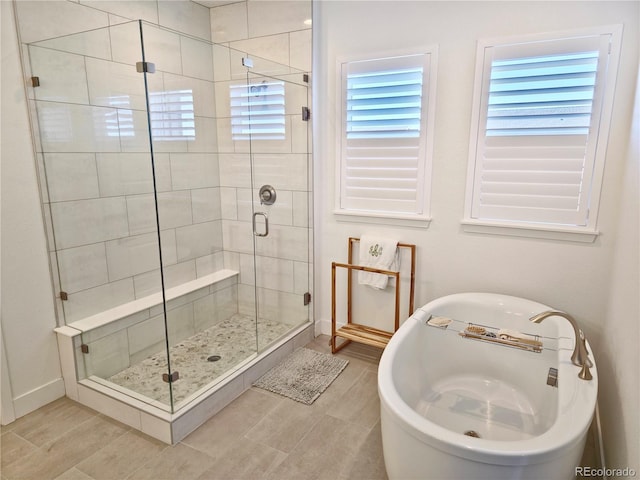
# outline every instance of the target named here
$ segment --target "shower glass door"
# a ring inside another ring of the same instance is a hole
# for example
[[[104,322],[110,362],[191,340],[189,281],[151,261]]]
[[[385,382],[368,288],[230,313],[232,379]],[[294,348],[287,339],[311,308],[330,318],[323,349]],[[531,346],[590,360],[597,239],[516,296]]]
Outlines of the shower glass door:
[[[237,120],[233,130],[249,137],[251,192],[245,192],[247,204],[251,209],[246,215],[251,213],[254,257],[245,259],[249,270],[253,270],[254,277],[248,276],[243,288],[254,293],[242,296],[255,302],[242,305],[249,311],[255,312],[257,330],[258,350],[261,351],[309,320],[309,267],[310,263],[309,192],[309,168],[308,141],[309,115],[307,107],[307,78],[303,73],[290,67],[254,57],[237,58],[243,52],[232,52],[232,63],[247,65],[245,98],[246,114],[243,121]]]

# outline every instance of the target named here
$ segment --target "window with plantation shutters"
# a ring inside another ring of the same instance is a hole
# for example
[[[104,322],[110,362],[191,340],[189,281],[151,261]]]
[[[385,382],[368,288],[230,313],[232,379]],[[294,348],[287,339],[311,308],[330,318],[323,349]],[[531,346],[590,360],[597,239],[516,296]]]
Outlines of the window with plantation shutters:
[[[251,79],[248,84],[230,85],[230,97],[232,136],[232,140],[281,140],[285,138],[285,86],[283,81],[271,79]]]
[[[471,224],[475,221],[516,226],[529,226],[536,229],[595,230],[601,179],[604,166],[608,128],[616,69],[619,29],[609,28],[557,38],[540,38],[502,44],[480,42],[479,46],[475,102],[472,129],[466,210],[466,221]]]
[[[337,201],[336,213],[353,214],[374,217],[428,219],[429,209],[428,205],[430,176],[431,123],[430,94],[433,90],[433,52],[346,62],[340,64],[341,86],[340,159],[338,182],[340,186]]]

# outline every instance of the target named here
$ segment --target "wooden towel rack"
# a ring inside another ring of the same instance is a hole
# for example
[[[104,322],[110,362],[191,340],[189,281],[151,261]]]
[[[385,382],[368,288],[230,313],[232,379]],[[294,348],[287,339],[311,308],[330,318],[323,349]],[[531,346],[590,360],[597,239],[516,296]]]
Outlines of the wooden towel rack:
[[[353,264],[353,246],[355,242],[359,242],[360,238],[350,237],[348,247],[348,263],[332,262],[332,303],[331,322],[332,326],[331,339],[331,345],[332,353],[335,353],[353,341],[370,345],[381,348],[385,348],[393,334],[399,328],[400,316],[400,272],[357,265]],[[384,274],[395,278],[395,315],[393,332],[382,330],[353,322],[352,313],[352,274],[353,270]],[[338,329],[336,325],[336,268],[347,268],[347,324]],[[398,248],[406,248],[410,250],[411,260],[409,297],[409,310],[407,318],[413,314],[415,279],[415,258],[416,246],[412,244],[398,243]],[[339,346],[337,343],[337,336],[346,339]]]

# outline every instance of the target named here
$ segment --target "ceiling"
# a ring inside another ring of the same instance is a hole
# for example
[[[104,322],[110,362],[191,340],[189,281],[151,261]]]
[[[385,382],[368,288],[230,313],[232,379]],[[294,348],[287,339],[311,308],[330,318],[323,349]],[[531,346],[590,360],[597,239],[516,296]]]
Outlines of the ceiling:
[[[194,0],[195,2],[207,7],[211,8],[235,3],[239,3],[244,0]]]

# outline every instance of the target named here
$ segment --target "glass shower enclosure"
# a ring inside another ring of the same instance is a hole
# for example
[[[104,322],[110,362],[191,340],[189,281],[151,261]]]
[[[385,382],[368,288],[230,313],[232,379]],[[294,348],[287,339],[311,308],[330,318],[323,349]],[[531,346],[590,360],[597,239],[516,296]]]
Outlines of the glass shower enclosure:
[[[296,69],[141,21],[135,21],[29,44],[26,49],[30,99],[58,313],[59,323],[81,331],[76,351],[77,376],[81,382],[93,382],[174,413],[309,321],[310,205],[307,75]]]

